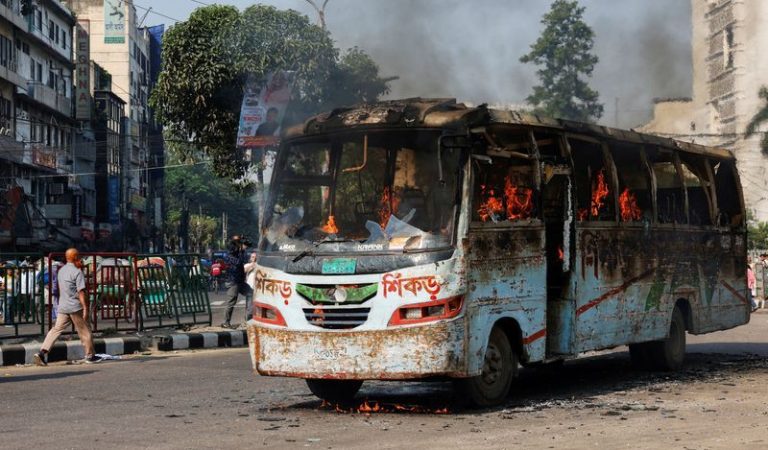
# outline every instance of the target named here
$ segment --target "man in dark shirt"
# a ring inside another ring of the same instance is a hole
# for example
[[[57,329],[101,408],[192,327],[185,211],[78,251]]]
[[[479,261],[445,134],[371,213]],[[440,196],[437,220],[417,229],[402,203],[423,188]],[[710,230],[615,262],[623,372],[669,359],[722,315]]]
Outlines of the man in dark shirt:
[[[278,109],[274,107],[270,107],[267,112],[266,118],[265,122],[260,125],[257,129],[256,136],[273,136],[279,127],[278,118],[279,113]]]
[[[246,321],[252,316],[252,291],[246,280],[244,268],[246,261],[246,250],[249,244],[239,236],[233,236],[230,244],[229,251],[224,259],[227,267],[225,286],[227,290],[227,307],[225,317],[225,322],[221,324],[221,327],[228,328],[232,328],[231,320],[233,312],[240,295],[246,296]]]

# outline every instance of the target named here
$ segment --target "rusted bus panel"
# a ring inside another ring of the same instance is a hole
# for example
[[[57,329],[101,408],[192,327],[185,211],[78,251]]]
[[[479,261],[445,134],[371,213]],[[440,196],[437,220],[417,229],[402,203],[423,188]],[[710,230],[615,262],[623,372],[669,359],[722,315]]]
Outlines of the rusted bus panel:
[[[299,331],[260,326],[251,321],[248,328],[251,357],[256,363],[255,369],[262,375],[334,379],[413,379],[437,376],[468,377],[465,354],[465,319],[462,317],[452,321],[409,327],[380,330],[331,332]]]
[[[663,338],[667,334],[671,312],[677,300],[683,299],[689,303],[692,313],[692,333],[699,333],[734,327],[747,322],[746,305],[723,286],[731,281],[739,285],[740,274],[736,266],[741,251],[737,248],[742,238],[687,226],[682,230],[671,227],[630,227],[619,229],[597,223],[577,228],[574,271],[568,294],[576,299],[576,350],[580,352],[635,342],[641,342]]]
[[[540,223],[534,221],[528,225],[523,224],[501,227],[474,227],[470,230],[468,242],[468,312],[470,323],[469,329],[480,333],[469,335],[469,367],[471,372],[478,374],[482,365],[489,332],[498,319],[509,318],[515,320],[521,328],[524,354],[520,356],[527,361],[537,361],[545,358],[546,310],[546,262],[544,256],[544,228]]]

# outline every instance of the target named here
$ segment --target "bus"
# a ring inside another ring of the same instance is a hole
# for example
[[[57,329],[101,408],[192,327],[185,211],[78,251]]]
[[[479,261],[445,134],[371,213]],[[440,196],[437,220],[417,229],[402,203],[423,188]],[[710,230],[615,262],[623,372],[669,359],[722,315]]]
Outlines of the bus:
[[[313,394],[330,401],[352,400],[365,380],[452,380],[461,398],[477,406],[499,405],[508,394],[520,367],[571,359],[585,352],[628,345],[633,363],[651,369],[676,370],[684,363],[686,336],[728,329],[748,322],[750,314],[746,281],[746,217],[735,157],[731,152],[634,132],[437,99],[407,99],[337,109],[286,130],[275,159],[259,245],[253,315],[247,326],[252,366],[260,375],[304,378]]]

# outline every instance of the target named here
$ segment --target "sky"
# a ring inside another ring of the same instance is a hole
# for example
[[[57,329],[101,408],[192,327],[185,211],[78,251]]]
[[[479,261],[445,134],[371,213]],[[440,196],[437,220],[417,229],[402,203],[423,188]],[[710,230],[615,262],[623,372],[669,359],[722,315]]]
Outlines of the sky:
[[[542,29],[541,18],[549,9],[550,0],[330,0],[326,12],[327,26],[338,47],[344,49],[356,46],[366,51],[379,64],[382,76],[398,76],[399,80],[393,82],[390,98],[413,97],[453,97],[469,103],[522,104],[536,83],[535,67],[518,62],[538,37]],[[654,98],[691,97],[691,37],[690,0],[580,0],[586,10],[584,20],[596,31],[594,53],[600,60],[589,83],[598,92],[606,110],[600,123],[626,128],[638,126],[650,120]],[[230,4],[242,9],[257,2],[253,0],[214,1],[210,0],[133,0],[140,18],[151,7],[143,25],[172,24],[177,20],[185,20],[193,10],[206,4]],[[262,0],[281,9],[294,9],[316,19],[316,13],[305,0]]]

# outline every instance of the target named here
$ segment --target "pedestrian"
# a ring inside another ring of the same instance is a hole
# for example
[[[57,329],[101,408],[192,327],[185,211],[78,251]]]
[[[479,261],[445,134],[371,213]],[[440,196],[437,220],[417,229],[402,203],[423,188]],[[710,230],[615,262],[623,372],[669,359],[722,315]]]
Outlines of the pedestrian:
[[[758,301],[759,305],[758,306],[765,309],[765,304],[768,299],[768,293],[766,289],[768,284],[768,253],[763,253],[759,255],[760,263],[760,267],[762,294]]]
[[[34,354],[34,360],[37,365],[43,366],[47,365],[48,354],[50,349],[58,338],[72,323],[85,350],[84,363],[94,363],[102,360],[94,354],[94,347],[91,333],[89,327],[89,310],[86,297],[85,282],[78,250],[70,247],[65,254],[66,264],[59,269],[57,276],[59,291],[59,300],[58,313],[55,325],[47,334],[39,353]]]
[[[232,315],[240,295],[246,296],[246,321],[252,314],[252,290],[246,281],[245,270],[245,260],[246,250],[251,243],[237,235],[231,239],[227,255],[225,257],[226,273],[226,279],[225,286],[227,290],[227,307],[225,315],[225,320],[220,326],[224,328],[233,328],[231,321]]]
[[[758,309],[758,304],[756,298],[756,279],[755,274],[753,270],[749,264],[747,264],[747,278],[748,296],[750,301],[751,307],[751,311],[754,312]]]
[[[246,282],[253,292],[254,291],[256,282],[256,271],[257,262],[256,264],[257,255],[256,251],[250,254],[249,262],[245,264],[244,269],[246,276]]]

